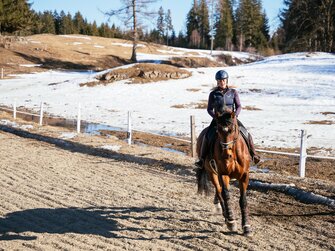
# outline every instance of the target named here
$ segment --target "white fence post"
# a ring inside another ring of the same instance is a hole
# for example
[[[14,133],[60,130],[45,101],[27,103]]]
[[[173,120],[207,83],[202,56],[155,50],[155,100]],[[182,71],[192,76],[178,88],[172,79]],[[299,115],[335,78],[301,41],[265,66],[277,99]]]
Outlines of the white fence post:
[[[39,125],[42,126],[43,122],[43,102],[41,102],[40,105],[40,112]]]
[[[16,101],[14,101],[13,111],[13,115],[14,121],[16,118],[16,114],[17,110]]]
[[[305,167],[307,155],[306,147],[307,135],[307,131],[305,130],[301,130],[301,138],[300,151],[299,168],[299,177],[305,178]]]
[[[194,115],[191,115],[190,119],[191,129],[191,149],[192,157],[196,157],[196,147],[195,126],[195,119]]]
[[[131,145],[132,135],[131,120],[131,113],[132,112],[128,111],[128,121],[127,136],[127,140],[129,145]]]
[[[78,110],[77,121],[77,131],[78,135],[80,133],[81,121],[81,105],[79,102],[78,106]]]

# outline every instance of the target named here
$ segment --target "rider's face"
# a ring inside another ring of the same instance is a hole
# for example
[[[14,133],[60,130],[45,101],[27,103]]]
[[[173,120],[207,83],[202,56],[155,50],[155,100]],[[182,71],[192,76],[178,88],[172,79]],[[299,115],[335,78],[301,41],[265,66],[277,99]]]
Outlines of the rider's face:
[[[227,79],[222,79],[224,80],[217,80],[217,86],[223,89],[227,88]]]

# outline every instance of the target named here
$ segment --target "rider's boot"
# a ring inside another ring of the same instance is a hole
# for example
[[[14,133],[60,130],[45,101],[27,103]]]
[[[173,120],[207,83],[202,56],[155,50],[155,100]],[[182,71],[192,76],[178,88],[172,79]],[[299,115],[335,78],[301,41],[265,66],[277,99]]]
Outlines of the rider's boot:
[[[249,150],[250,154],[255,165],[256,165],[261,161],[261,157],[260,156],[256,154],[256,152],[253,140],[251,134],[249,133],[248,137],[249,145],[250,149]]]
[[[200,155],[199,160],[194,164],[199,168],[204,168],[204,163],[206,158],[207,152],[207,138],[208,137],[204,136],[202,142],[200,151]]]

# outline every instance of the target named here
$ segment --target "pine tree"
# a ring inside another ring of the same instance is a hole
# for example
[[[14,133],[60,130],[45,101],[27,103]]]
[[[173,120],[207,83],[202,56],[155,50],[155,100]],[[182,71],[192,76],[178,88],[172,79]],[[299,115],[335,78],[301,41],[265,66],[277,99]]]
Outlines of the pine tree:
[[[0,33],[4,32],[7,33],[28,33],[32,29],[33,23],[33,17],[34,17],[33,13],[30,9],[30,4],[28,4],[26,0],[0,0]]]
[[[54,20],[55,26],[55,31],[57,35],[61,34],[61,20],[60,16],[56,10],[53,13]]]
[[[201,47],[207,49],[209,48],[209,39],[210,41],[209,33],[210,29],[209,24],[209,17],[208,8],[207,4],[205,0],[201,0],[200,3],[198,15],[199,15],[199,30],[198,30],[201,37]]]
[[[320,0],[316,1],[312,0],[285,0],[286,9],[283,10],[281,14],[281,19],[282,23],[281,27],[284,31],[285,40],[281,47],[286,51],[318,51],[316,50],[330,52],[334,51],[335,9],[335,0]]]
[[[229,0],[221,0],[220,3],[218,11],[219,15],[218,21],[217,22],[215,26],[216,26],[216,31],[215,43],[216,47],[220,47],[225,49],[226,50],[232,50],[233,27],[233,15],[231,3]]]
[[[270,39],[270,30],[269,21],[267,16],[265,12],[265,10],[262,15],[262,32],[267,41],[271,40]]]
[[[53,15],[51,11],[44,11],[42,16],[40,16],[40,20],[42,24],[42,29],[41,27],[40,33],[47,33],[54,34],[56,33],[54,19]]]
[[[162,43],[162,39],[164,35],[165,31],[164,14],[164,10],[161,5],[160,9],[159,7],[157,22],[157,26],[156,27],[159,34],[159,42]]]
[[[263,33],[264,22],[261,9],[262,9],[261,0],[240,0],[236,13],[236,31],[238,39],[238,47],[242,50],[245,48],[254,48],[258,49],[266,46],[266,39]]]
[[[196,34],[197,35],[199,36],[199,31],[198,33],[199,27],[199,22],[198,7],[197,0],[194,0],[193,6],[192,7],[188,13],[186,18],[187,18],[186,22],[187,30],[187,37],[189,42],[189,46],[192,47],[200,47],[200,39],[195,39]],[[199,43],[195,44],[196,41],[199,41]]]
[[[99,36],[99,33],[96,21],[94,21],[91,26],[92,26],[92,35],[95,36]]]
[[[173,27],[171,14],[171,10],[169,8],[165,16],[164,21],[166,33],[166,38],[167,44],[165,45],[168,45],[169,34],[172,30],[173,32]]]
[[[59,27],[60,34],[73,34],[72,17],[70,13],[69,12],[66,16],[64,11],[61,11],[60,14],[60,29]]]
[[[75,13],[73,20],[74,33],[81,34],[85,33],[84,32],[84,19],[81,13],[79,11]]]

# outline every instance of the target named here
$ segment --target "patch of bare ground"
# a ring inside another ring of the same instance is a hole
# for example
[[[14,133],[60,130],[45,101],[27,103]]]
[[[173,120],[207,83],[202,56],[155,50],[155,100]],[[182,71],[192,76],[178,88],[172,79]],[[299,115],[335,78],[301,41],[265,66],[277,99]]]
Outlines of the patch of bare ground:
[[[206,101],[199,103],[195,103],[193,102],[189,104],[179,104],[171,106],[172,108],[183,109],[207,109],[207,102]]]
[[[243,110],[257,111],[261,110],[261,109],[254,106],[246,106],[242,108],[244,109]]]
[[[327,120],[322,120],[318,121],[310,121],[303,123],[306,124],[313,124],[326,125],[330,125],[335,124],[335,121]]]
[[[326,115],[335,115],[335,112],[321,112],[321,114]]]
[[[106,85],[113,82],[123,80],[129,80],[130,83],[137,84],[149,83],[149,82],[165,80],[186,78],[192,75],[190,72],[173,66],[161,64],[140,63],[128,68],[124,69],[120,69],[112,70],[102,75],[97,77],[98,81],[80,84],[80,86],[88,86],[90,87],[102,84]]]
[[[55,249],[70,250],[158,250],[217,250],[331,250],[335,246],[334,219],[335,214],[333,209],[323,205],[303,203],[284,193],[272,190],[265,191],[249,189],[247,195],[253,234],[250,238],[243,237],[240,223],[237,234],[229,232],[225,225],[222,215],[213,213],[212,198],[197,196],[193,165],[194,159],[188,156],[170,152],[149,145],[137,144],[130,145],[107,132],[99,136],[80,134],[70,139],[61,138],[62,133],[69,131],[65,128],[45,126],[40,127],[35,123],[30,123],[17,119],[17,127],[13,129],[9,126],[1,125],[0,136],[0,234],[1,250],[51,250]],[[281,173],[279,169],[268,174],[251,172],[251,180],[270,183],[295,184],[298,189],[327,196],[334,195],[334,180],[308,177],[304,179],[297,178],[293,169],[286,169],[292,176]],[[233,209],[239,223],[240,217],[238,202],[239,193],[233,182],[230,190]],[[154,136],[143,134],[141,138],[154,140]],[[32,124],[29,129],[21,129],[20,125]],[[156,137],[157,141],[166,143],[165,137]],[[114,146],[114,150],[108,150],[107,146]],[[289,162],[277,163],[286,166]],[[9,118],[1,114],[2,119]]]
[[[253,88],[255,89],[249,89],[250,92],[259,93],[263,92],[261,91],[263,90],[259,89]]]
[[[170,61],[169,59],[169,64],[170,64],[177,67],[188,68],[211,67],[227,66],[226,65],[224,62],[216,60],[211,60],[205,57],[173,57]]]
[[[194,88],[189,88],[191,89],[186,89],[186,91],[193,92],[197,92],[201,90],[202,89]]]

